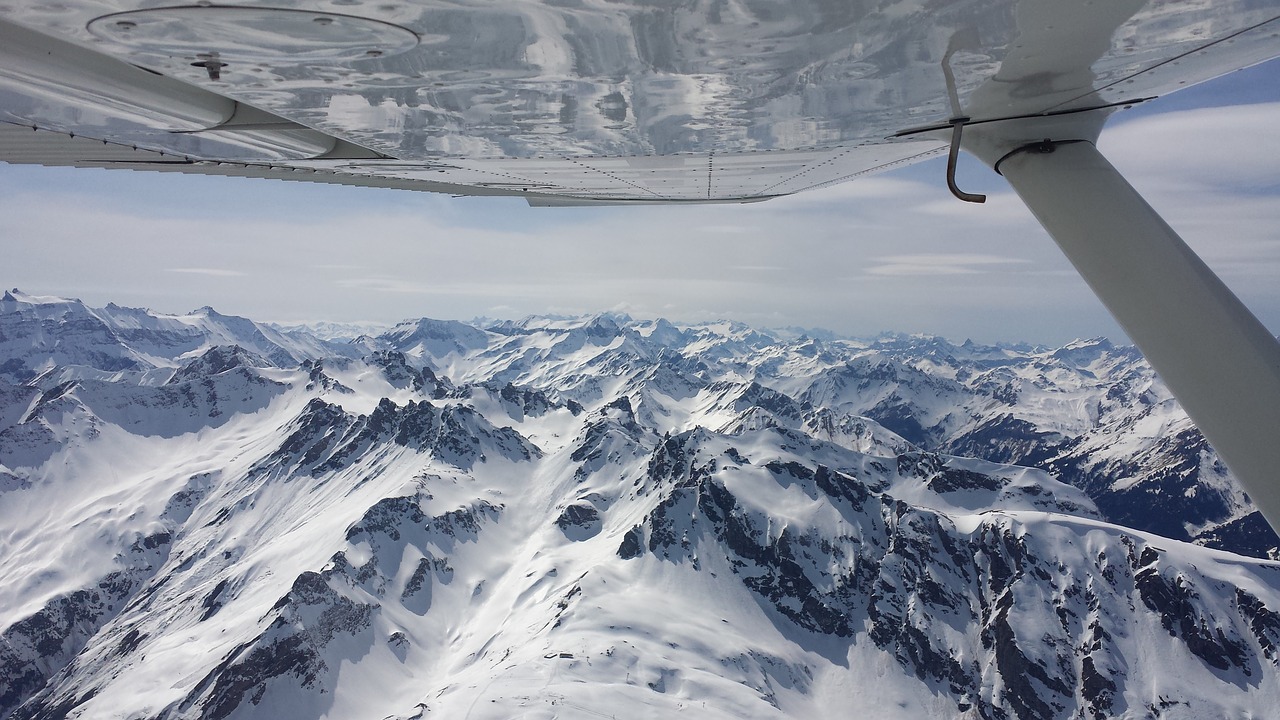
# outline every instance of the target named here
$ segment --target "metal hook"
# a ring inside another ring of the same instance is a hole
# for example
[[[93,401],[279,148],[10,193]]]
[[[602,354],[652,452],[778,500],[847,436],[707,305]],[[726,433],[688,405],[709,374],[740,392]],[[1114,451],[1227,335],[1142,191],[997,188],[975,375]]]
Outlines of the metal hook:
[[[965,202],[978,203],[985,203],[986,195],[967,193],[961,190],[956,185],[955,178],[961,142],[962,128],[970,119],[966,117],[958,117],[951,120],[953,130],[948,159],[946,174],[948,188],[955,197]]]

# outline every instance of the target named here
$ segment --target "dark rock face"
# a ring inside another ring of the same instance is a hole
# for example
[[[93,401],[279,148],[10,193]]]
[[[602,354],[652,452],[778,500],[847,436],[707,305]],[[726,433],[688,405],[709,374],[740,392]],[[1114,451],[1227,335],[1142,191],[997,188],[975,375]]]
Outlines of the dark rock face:
[[[561,513],[554,522],[569,539],[577,541],[587,540],[600,532],[601,526],[601,519],[599,513],[593,505],[585,501],[579,501],[565,507]]]
[[[624,560],[640,557],[644,551],[644,538],[643,529],[639,526],[635,526],[625,533],[617,551],[617,555]]]
[[[259,639],[235,649],[197,686],[180,707],[184,713],[194,709],[201,717],[221,720],[246,703],[257,706],[267,689],[268,683],[277,678],[290,678],[302,689],[323,689],[327,674],[332,670],[322,657],[323,649],[339,634],[360,635],[369,628],[374,606],[355,602],[334,590],[323,573],[308,572],[298,577],[289,593],[280,599],[272,610],[279,614]]]
[[[91,586],[52,599],[38,612],[10,626],[0,637],[0,717],[29,719],[62,717],[87,698],[50,692],[58,675],[64,676],[74,669],[74,660],[93,636],[130,605],[151,576],[157,571],[167,556],[173,538],[167,531],[135,539],[122,559],[128,567],[107,574]],[[129,655],[142,639],[135,631],[125,631],[115,646],[114,654]]]
[[[214,346],[179,369],[170,380],[168,384],[178,384],[194,380],[198,381],[236,368],[253,367],[272,367],[271,362],[244,349],[237,345],[231,346]]]
[[[911,442],[927,447],[935,444],[934,434],[920,423],[910,405],[895,399],[888,399],[871,408],[867,416],[875,420],[884,427],[896,433]]]
[[[486,383],[483,387],[494,395],[508,415],[517,422],[530,418],[540,417],[556,409],[564,408],[576,416],[583,412],[582,407],[575,402],[562,403],[553,399],[545,393],[537,389],[516,386],[510,383],[501,384],[495,383]]]
[[[1273,665],[1280,667],[1280,615],[1276,610],[1268,607],[1258,598],[1245,590],[1237,588],[1235,598],[1237,607],[1248,621],[1251,630],[1262,651],[1263,657]]]
[[[893,500],[859,482],[853,474],[820,465],[771,461],[761,468],[783,483],[827,499],[858,532],[857,538],[789,525],[769,532],[769,517],[735,495],[709,449],[709,439],[695,432],[669,438],[652,454],[648,484],[663,498],[642,524],[625,534],[617,555],[630,559],[647,551],[661,558],[698,565],[711,553],[723,553],[741,582],[784,619],[804,630],[824,636],[853,637],[866,622],[868,637],[923,681],[937,684],[984,718],[1058,718],[1077,707],[1090,718],[1112,717],[1126,682],[1126,670],[1116,654],[1115,635],[1130,635],[1136,619],[1108,610],[1137,602],[1159,616],[1162,626],[1208,668],[1254,676],[1259,670],[1242,629],[1247,628],[1273,665],[1280,634],[1280,616],[1246,593],[1238,593],[1227,618],[1210,616],[1195,586],[1194,570],[1168,564],[1160,550],[1122,537],[1079,576],[1070,575],[1061,561],[1000,520],[983,521],[974,532],[960,533],[943,515]],[[943,471],[926,473],[939,492],[997,487],[988,476]],[[977,627],[984,656],[966,656],[950,643],[954,627]],[[1002,678],[1003,690],[994,696],[984,684],[982,667],[991,662]],[[920,470],[921,457],[901,458],[905,475]],[[1215,598],[1228,590],[1214,587]]]
[[[292,426],[293,430],[278,450],[260,465],[260,472],[304,469],[311,474],[336,471],[348,466],[378,444],[388,442],[420,452],[429,452],[441,460],[465,469],[485,460],[488,452],[512,461],[529,460],[541,455],[540,451],[513,429],[495,427],[468,406],[451,405],[438,407],[428,402],[410,402],[402,408],[384,397],[369,416],[351,416],[339,407],[318,399],[312,400]]]
[[[441,378],[427,365],[418,370],[411,366],[404,354],[393,350],[383,350],[372,353],[368,358],[369,363],[380,368],[388,382],[395,387],[413,389],[435,399],[441,399],[449,396],[458,390],[451,383]]]
[[[1248,556],[1274,559],[1280,546],[1280,538],[1266,521],[1260,512],[1256,511],[1248,515],[1216,527],[1200,535],[1195,541],[1207,547],[1229,551]]]
[[[976,457],[995,462],[1041,467],[1058,452],[1067,439],[1056,433],[1041,431],[1032,423],[1007,415],[1002,415],[985,422],[974,429],[946,442],[941,449],[947,453],[968,457]]]
[[[50,668],[62,667],[78,654],[90,637],[121,609],[134,589],[133,583],[121,572],[101,579],[95,588],[80,590],[51,601],[39,612],[11,626],[4,632],[0,655],[0,712],[5,716],[42,688],[52,674]],[[11,717],[28,717],[21,712]]]
[[[928,487],[938,493],[947,493],[971,490],[983,490],[992,491],[999,490],[1003,484],[997,478],[962,469],[952,468],[945,468],[928,481]]]
[[[483,525],[498,519],[502,509],[484,502],[432,517],[425,516],[416,497],[391,497],[376,502],[346,533],[347,542],[368,547],[369,559],[356,567],[343,552],[336,554],[322,572],[303,572],[269,612],[273,619],[257,638],[234,649],[173,709],[180,713],[195,713],[204,718],[224,718],[239,708],[258,705],[278,680],[282,692],[326,693],[332,690],[336,668],[325,660],[326,648],[343,635],[370,646],[374,641],[372,627],[382,605],[353,599],[357,587],[382,602],[392,597],[419,616],[430,610],[433,583],[449,584],[455,573],[446,556],[437,556],[431,548],[448,550],[460,542],[474,542]],[[394,586],[402,562],[416,554],[419,558],[402,588]],[[211,607],[224,590],[219,585],[206,600]],[[394,647],[404,649],[408,642],[402,632]]]
[[[1247,676],[1252,675],[1251,654],[1246,645],[1237,637],[1228,637],[1216,619],[1205,615],[1201,604],[1195,602],[1199,597],[1191,576],[1159,567],[1157,554],[1149,547],[1144,550],[1138,562],[1145,564],[1134,576],[1135,584],[1142,602],[1150,609],[1159,614],[1161,624],[1170,635],[1182,639],[1190,651],[1210,666],[1219,670],[1227,670],[1232,667],[1238,668]],[[1262,617],[1256,607],[1250,607],[1246,612],[1250,620]]]

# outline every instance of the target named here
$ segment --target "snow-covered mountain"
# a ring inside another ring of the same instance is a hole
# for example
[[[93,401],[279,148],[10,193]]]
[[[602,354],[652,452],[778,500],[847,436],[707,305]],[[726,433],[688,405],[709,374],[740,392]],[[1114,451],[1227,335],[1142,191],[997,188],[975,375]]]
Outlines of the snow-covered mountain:
[[[862,341],[721,323],[692,326],[607,315],[474,325],[422,319],[343,343],[202,310],[178,316],[10,292],[0,305],[0,718],[353,718],[666,717],[677,711],[708,718],[837,716],[1018,718],[1267,717],[1280,698],[1280,563],[1214,548],[1262,554],[1278,542],[1135,351],[1092,340],[1057,349],[953,345],[935,338],[891,337]]]
[[[27,295],[15,289],[0,296],[0,377],[23,383],[34,375],[56,370],[60,378],[91,377],[151,384],[164,379],[185,360],[215,346],[238,346],[268,359],[274,366],[292,367],[302,360],[340,354],[347,350],[347,344],[324,341],[303,332],[284,332],[244,318],[222,315],[207,306],[183,315],[160,314],[146,309],[126,308],[111,304],[103,308],[90,308],[78,300]]]

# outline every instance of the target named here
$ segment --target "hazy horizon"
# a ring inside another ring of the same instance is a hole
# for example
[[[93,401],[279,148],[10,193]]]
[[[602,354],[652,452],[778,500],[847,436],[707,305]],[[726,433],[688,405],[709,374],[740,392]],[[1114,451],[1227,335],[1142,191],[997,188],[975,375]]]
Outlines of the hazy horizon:
[[[209,304],[225,313],[289,324],[323,321],[392,323],[412,317],[462,318],[618,312],[689,322],[726,318],[761,327],[809,326],[859,338],[885,331],[1057,346],[1070,339],[1100,336],[1128,340],[1002,179],[970,158],[961,163],[961,187],[990,196],[983,206],[958,202],[945,190],[943,158],[904,169],[759,204],[535,209],[514,198],[460,198],[395,191],[261,180],[0,165],[0,253],[6,260],[0,282],[32,294],[80,297],[92,305],[119,304],[179,312]],[[1274,61],[1118,113],[1100,138],[1100,149],[1274,333],[1280,327],[1280,178],[1274,168],[1280,149],[1280,62]]]

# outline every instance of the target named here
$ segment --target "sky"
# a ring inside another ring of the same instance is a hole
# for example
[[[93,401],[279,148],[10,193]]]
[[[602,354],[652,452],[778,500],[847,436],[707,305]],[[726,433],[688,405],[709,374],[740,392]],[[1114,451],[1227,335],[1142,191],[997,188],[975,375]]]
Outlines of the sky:
[[[461,198],[410,192],[256,180],[0,164],[0,285],[33,294],[77,297],[96,307],[111,302],[178,314],[207,304],[224,313],[286,323],[326,321],[392,323],[408,318],[518,318],[534,314],[588,314],[606,311],[692,322],[729,318],[761,327],[821,328],[861,338],[887,332],[938,334],[954,341],[1060,343],[1085,336],[1127,339],[1003,180],[973,159],[961,164],[960,187],[990,196],[984,206],[957,202],[945,189],[943,158],[834,187],[751,205],[578,208],[531,208],[517,198]],[[1116,114],[1101,137],[1099,148],[1273,332],[1280,332],[1280,61],[1271,61]]]

